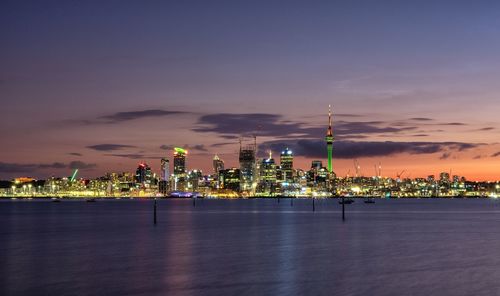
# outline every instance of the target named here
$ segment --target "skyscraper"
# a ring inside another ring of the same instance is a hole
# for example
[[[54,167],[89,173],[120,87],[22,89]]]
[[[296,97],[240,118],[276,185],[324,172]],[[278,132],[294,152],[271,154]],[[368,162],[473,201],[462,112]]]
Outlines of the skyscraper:
[[[331,107],[329,104],[329,108],[328,117],[329,123],[325,140],[327,144],[328,161],[328,165],[327,169],[329,173],[333,172],[332,160],[333,146],[334,137],[333,136],[332,126],[331,111]]]
[[[162,158],[161,161],[161,167],[160,165],[161,171],[160,175],[161,181],[168,181],[169,179],[170,174],[169,167],[169,159],[165,158]]]
[[[186,150],[182,148],[175,147],[174,150],[174,175],[184,175],[186,172],[186,160],[187,150]]]
[[[186,158],[187,152],[185,149],[176,147],[175,149],[174,147],[174,176],[173,189],[175,190],[182,191],[186,190],[187,186],[186,169]]]
[[[284,182],[291,183],[293,182],[293,152],[287,147],[281,152],[280,159],[280,165],[282,173],[282,177]]]
[[[261,164],[260,167],[260,182],[262,183],[271,184],[275,184],[276,182],[276,172],[277,174],[275,161],[272,157],[271,151],[269,154],[269,158],[265,159],[263,159]]]
[[[152,181],[152,172],[150,167],[145,163],[140,163],[136,171],[135,180],[135,182],[140,184],[145,187],[149,187],[151,185]]]
[[[161,171],[160,173],[159,192],[166,196],[168,189],[169,191],[169,179],[170,175],[169,164],[169,159],[165,158],[162,158],[160,167]]]
[[[221,159],[220,159],[218,155],[215,155],[213,159],[213,165],[214,175],[216,176],[220,173],[218,172],[224,169],[224,161]]]
[[[240,140],[239,162],[240,164],[240,190],[244,192],[249,192],[253,191],[254,187],[255,178],[256,162],[256,143],[243,147]]]

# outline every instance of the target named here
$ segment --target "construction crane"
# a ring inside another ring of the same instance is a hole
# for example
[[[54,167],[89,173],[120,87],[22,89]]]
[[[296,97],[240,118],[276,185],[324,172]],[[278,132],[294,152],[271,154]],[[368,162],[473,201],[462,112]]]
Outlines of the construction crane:
[[[397,180],[401,180],[401,176],[406,172],[406,169],[402,171],[398,174],[397,175]]]
[[[360,167],[359,163],[357,159],[354,160],[354,164],[356,175],[356,177],[359,177],[360,173]]]

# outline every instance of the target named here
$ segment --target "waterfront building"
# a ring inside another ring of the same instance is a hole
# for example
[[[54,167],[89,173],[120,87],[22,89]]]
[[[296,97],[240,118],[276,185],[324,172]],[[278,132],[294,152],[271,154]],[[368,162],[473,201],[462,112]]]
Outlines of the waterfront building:
[[[235,192],[239,192],[240,190],[240,181],[241,177],[240,174],[240,169],[235,168],[231,168],[229,169],[225,169],[220,171],[219,174],[219,188],[222,189],[230,190]]]
[[[169,159],[165,158],[162,158],[161,160],[160,167],[161,171],[160,176],[160,180],[168,182],[170,175],[170,164]]]
[[[257,192],[264,194],[272,194],[274,193],[277,181],[277,172],[275,160],[272,157],[271,151],[269,153],[269,157],[261,161],[259,170],[260,174],[259,186]]]
[[[174,150],[174,175],[182,175],[186,174],[186,160],[187,150],[186,150],[182,148],[175,147]]]
[[[137,170],[136,168],[135,181],[136,183],[141,185],[142,187],[149,188],[153,182],[153,175],[150,167],[145,163],[139,163]]]
[[[281,152],[280,159],[280,167],[282,175],[282,181],[288,183],[293,183],[293,152],[287,147]]]
[[[252,194],[254,193],[256,178],[256,142],[252,145],[248,145],[243,147],[240,141],[239,161],[240,165],[240,190],[248,194]]]

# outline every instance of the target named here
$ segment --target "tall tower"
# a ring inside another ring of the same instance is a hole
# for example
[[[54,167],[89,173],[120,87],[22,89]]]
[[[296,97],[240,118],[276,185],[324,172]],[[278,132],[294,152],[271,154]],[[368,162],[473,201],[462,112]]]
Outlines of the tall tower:
[[[327,144],[328,162],[328,166],[327,168],[329,173],[332,173],[333,170],[332,163],[333,143],[334,139],[332,129],[331,109],[331,105],[329,105],[328,120],[328,126],[327,133],[325,139],[325,140]]]

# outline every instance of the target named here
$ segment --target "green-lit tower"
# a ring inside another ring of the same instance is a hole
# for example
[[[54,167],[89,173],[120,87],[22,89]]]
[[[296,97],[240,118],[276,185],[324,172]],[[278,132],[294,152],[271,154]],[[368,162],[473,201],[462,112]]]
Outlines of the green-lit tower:
[[[328,162],[328,166],[327,168],[329,173],[332,173],[333,170],[332,163],[333,143],[334,139],[332,129],[331,109],[331,105],[329,105],[328,119],[329,123],[325,140],[327,143]]]

